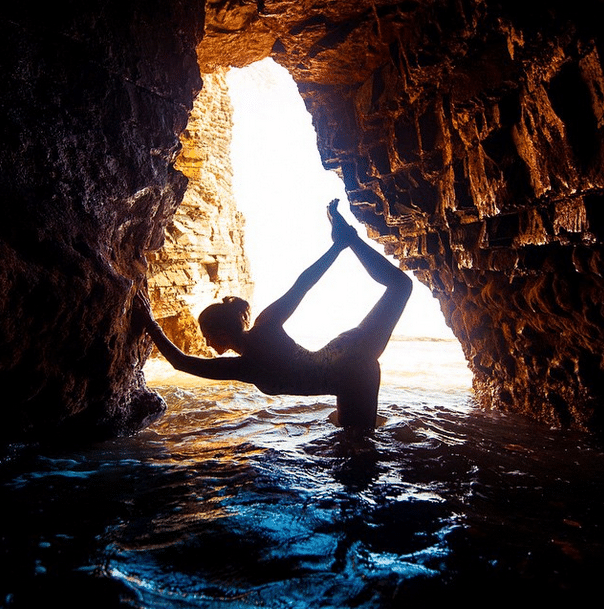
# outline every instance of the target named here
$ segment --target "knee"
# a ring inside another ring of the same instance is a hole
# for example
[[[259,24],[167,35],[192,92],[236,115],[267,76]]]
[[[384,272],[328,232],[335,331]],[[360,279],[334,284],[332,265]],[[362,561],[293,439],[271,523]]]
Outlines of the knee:
[[[401,270],[397,268],[397,273],[389,287],[397,291],[398,294],[403,298],[407,299],[410,297],[413,287],[412,281],[408,275]]]

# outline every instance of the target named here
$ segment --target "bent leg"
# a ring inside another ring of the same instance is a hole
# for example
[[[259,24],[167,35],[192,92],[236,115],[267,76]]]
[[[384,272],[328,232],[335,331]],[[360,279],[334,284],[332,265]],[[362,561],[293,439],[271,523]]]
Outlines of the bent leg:
[[[367,357],[377,359],[381,354],[386,346],[394,328],[404,309],[412,291],[412,283],[410,278],[378,252],[362,240],[348,224],[337,210],[337,204],[331,204],[329,210],[329,216],[336,233],[347,235],[347,243],[357,257],[372,279],[386,287],[386,291],[370,312],[358,327],[362,331],[359,339],[363,350]]]
[[[398,290],[389,287],[376,304],[358,326],[359,333],[359,340],[366,355],[373,358],[378,359],[388,344],[393,331],[403,312],[411,292],[411,286],[406,290]]]

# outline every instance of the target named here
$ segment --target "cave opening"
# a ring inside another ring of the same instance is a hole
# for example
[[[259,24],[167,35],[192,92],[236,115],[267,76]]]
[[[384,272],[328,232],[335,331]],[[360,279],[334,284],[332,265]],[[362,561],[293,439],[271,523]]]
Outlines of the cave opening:
[[[299,273],[323,254],[332,242],[325,208],[330,200],[338,197],[342,214],[373,247],[381,248],[367,234],[367,229],[353,216],[342,177],[324,167],[318,150],[316,129],[296,84],[288,71],[269,58],[241,67],[204,75],[204,83],[181,139],[184,146],[176,166],[189,178],[189,187],[166,233],[166,243],[160,252],[149,255],[149,282],[154,314],[174,344],[191,353],[212,357],[199,331],[196,319],[203,307],[231,295],[244,297],[252,304],[252,319],[289,289]],[[285,328],[296,341],[310,349],[318,349],[339,334],[358,325],[379,298],[384,288],[370,279],[352,252],[344,251],[323,279],[305,297]],[[393,334],[393,339],[446,341],[465,384],[471,386],[471,376],[460,344],[445,322],[443,313],[429,289],[408,272],[414,283],[413,294]],[[388,349],[383,356],[392,370],[410,365],[407,357],[397,362],[396,349]],[[145,365],[148,376],[152,376],[157,357]],[[438,361],[424,365],[438,373]]]
[[[232,68],[227,74],[230,98],[234,109],[232,153],[235,199],[245,218],[245,249],[250,261],[255,286],[254,303],[257,312],[283,293],[303,268],[321,254],[330,242],[326,205],[333,198],[341,199],[340,210],[362,235],[367,232],[350,211],[344,183],[336,173],[325,169],[321,162],[311,117],[290,74],[270,58],[243,68]],[[306,298],[298,315],[292,320],[291,328],[309,338],[305,329],[314,322],[319,325],[320,339],[325,338],[356,325],[381,293],[381,288],[366,277],[352,253],[345,251],[322,284]],[[426,287],[414,278],[414,293],[409,308],[397,329],[397,333],[426,337],[455,339],[444,319],[437,302]]]
[[[326,217],[326,205],[333,198],[339,198],[341,212],[373,246],[381,247],[368,239],[366,229],[351,212],[343,180],[334,172],[324,168],[319,154],[314,126],[295,82],[286,69],[268,58],[243,68],[231,68],[226,75],[233,112],[233,130],[231,151],[234,193],[238,208],[245,216],[245,252],[249,259],[254,287],[253,312],[258,313],[288,289],[299,273],[323,253],[330,243],[330,227]],[[338,334],[356,326],[379,298],[383,289],[367,276],[352,252],[345,251],[323,279],[306,297],[286,327],[295,339],[308,348],[317,348]],[[460,344],[446,323],[438,302],[427,288],[408,272],[414,283],[413,294],[394,333],[395,338],[433,339],[452,343],[458,364],[466,365]]]

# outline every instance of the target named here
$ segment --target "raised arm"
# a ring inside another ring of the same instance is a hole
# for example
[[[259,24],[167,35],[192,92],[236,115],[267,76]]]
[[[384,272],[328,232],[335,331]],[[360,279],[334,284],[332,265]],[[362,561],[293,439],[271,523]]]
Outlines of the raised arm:
[[[333,244],[326,253],[321,256],[318,260],[302,272],[291,288],[281,297],[263,310],[257,317],[254,325],[256,326],[268,323],[279,325],[283,325],[294,312],[307,292],[313,287],[330,267],[337,258],[340,252],[348,246],[342,242],[338,242]]]
[[[135,298],[135,314],[150,336],[158,349],[170,364],[177,370],[207,379],[218,380],[237,380],[247,382],[252,382],[246,362],[239,357],[202,358],[185,354],[169,340],[153,317],[148,298],[139,291]]]
[[[307,269],[303,271],[294,284],[283,296],[269,306],[256,318],[255,326],[267,323],[283,325],[294,312],[307,292],[316,284],[337,258],[340,252],[350,245],[351,241],[356,237],[356,231],[347,224],[332,224],[332,235],[333,243],[329,250]],[[337,209],[338,199],[333,199],[328,206],[328,216],[331,220],[331,211]]]

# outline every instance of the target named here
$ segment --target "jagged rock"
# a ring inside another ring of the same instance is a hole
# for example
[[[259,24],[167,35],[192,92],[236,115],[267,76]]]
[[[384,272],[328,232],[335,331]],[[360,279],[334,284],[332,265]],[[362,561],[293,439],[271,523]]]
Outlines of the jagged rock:
[[[207,347],[196,320],[202,309],[226,296],[237,295],[251,301],[253,286],[249,266],[244,249],[244,218],[237,208],[233,193],[230,151],[233,109],[230,102],[224,69],[219,69],[212,74],[203,74],[203,88],[196,100],[186,129],[181,136],[182,148],[176,166],[189,180],[184,198],[166,229],[166,240],[162,249],[148,254],[149,266],[149,291],[154,315],[170,339],[186,353],[212,356],[213,352]]]
[[[187,181],[173,166],[199,84],[199,65],[205,74],[225,65],[242,65],[270,54],[292,72],[314,120],[324,165],[342,173],[353,209],[373,235],[432,288],[469,361],[482,404],[517,410],[549,423],[595,428],[602,426],[602,251],[603,225],[602,124],[604,113],[602,46],[597,2],[463,0],[454,3],[442,0],[396,2],[368,0],[292,2],[282,0],[197,2],[193,0],[78,3],[62,0],[36,9],[11,3],[2,14],[2,147],[0,155],[3,202],[0,226],[1,377],[5,398],[4,437],[13,438],[24,431],[51,436],[66,421],[72,434],[130,432],[162,412],[159,398],[145,388],[139,372],[147,354],[140,330],[130,324],[131,298],[146,273],[145,255],[160,248]]]

